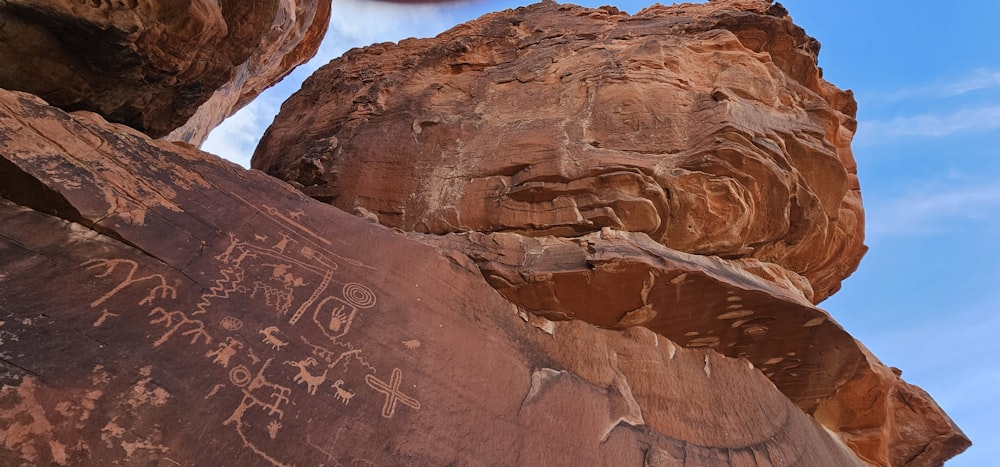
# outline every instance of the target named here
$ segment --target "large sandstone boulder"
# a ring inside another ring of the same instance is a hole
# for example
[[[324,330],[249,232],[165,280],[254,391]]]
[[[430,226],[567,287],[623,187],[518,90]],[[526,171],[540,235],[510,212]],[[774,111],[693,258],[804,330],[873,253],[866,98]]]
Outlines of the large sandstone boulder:
[[[310,199],[280,182],[184,146],[155,141],[125,126],[108,124],[92,113],[67,114],[30,95],[1,91],[0,100],[0,308],[0,434],[0,463],[7,465],[407,465],[864,465],[853,452],[783,395],[746,360],[725,357],[710,349],[686,349],[644,328],[602,330],[581,320],[554,322],[521,311],[486,284],[474,263]]]
[[[0,2],[0,88],[31,92],[66,110],[92,110],[112,121],[126,124],[157,138],[186,125],[170,137],[199,145],[210,129],[265,88],[274,83],[316,52],[329,18],[330,0],[13,0]],[[185,125],[194,114],[197,118]]]
[[[804,411],[835,432],[864,460],[876,465],[933,465],[963,449],[969,441],[924,392],[905,383],[814,304],[833,294],[865,253],[860,193],[850,143],[856,125],[853,97],[823,80],[817,64],[818,43],[796,27],[781,6],[757,1],[717,1],[704,5],[655,6],[630,16],[611,8],[592,9],[546,3],[485,16],[435,37],[356,49],[319,70],[286,104],[257,149],[252,166],[284,179],[308,195],[387,226],[430,235],[414,237],[478,268],[486,280],[515,305],[547,320],[581,320],[610,329],[646,328],[687,348],[710,348],[732,358],[746,358]]]
[[[255,153],[252,166],[291,182],[308,194],[347,210],[372,216],[384,225],[434,234],[469,231],[571,236],[612,228],[643,233],[674,250],[731,259],[750,258],[778,265],[806,279],[794,281],[815,304],[836,291],[842,279],[855,269],[864,251],[862,207],[850,143],[856,124],[854,98],[821,79],[815,60],[820,45],[791,22],[782,9],[756,1],[720,1],[705,5],[656,6],[630,16],[612,8],[590,9],[548,3],[486,16],[429,39],[377,45],[351,51],[319,70],[286,102]]]

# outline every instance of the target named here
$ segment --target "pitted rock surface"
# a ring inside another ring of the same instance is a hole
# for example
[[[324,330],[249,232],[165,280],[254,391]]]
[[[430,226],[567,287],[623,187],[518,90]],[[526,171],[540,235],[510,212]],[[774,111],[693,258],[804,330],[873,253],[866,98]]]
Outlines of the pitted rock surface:
[[[734,259],[750,258],[780,266],[807,279],[797,282],[814,303],[837,291],[841,280],[855,269],[864,251],[862,207],[850,142],[856,126],[853,96],[822,80],[815,60],[820,46],[778,9],[757,1],[718,1],[705,5],[654,6],[631,16],[613,8],[593,9],[546,3],[485,16],[432,38],[377,45],[351,51],[315,73],[284,106],[255,153],[253,166],[294,184],[313,197],[401,229],[438,234],[467,231],[516,233],[533,236],[579,236],[605,227],[647,234],[654,240],[679,251]]]

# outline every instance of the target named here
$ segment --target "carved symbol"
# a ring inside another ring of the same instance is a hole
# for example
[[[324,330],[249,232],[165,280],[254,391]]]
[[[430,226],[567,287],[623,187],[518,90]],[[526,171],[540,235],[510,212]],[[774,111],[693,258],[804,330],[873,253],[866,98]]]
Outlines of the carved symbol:
[[[366,309],[375,305],[376,300],[376,296],[370,288],[358,283],[348,283],[343,286],[343,295],[346,301],[359,308]]]
[[[183,312],[176,310],[167,312],[163,307],[155,307],[147,316],[159,315],[159,317],[150,320],[150,324],[156,324],[163,323],[164,327],[170,328],[164,335],[154,342],[153,346],[158,347],[169,340],[179,329],[186,325],[192,325],[192,328],[180,334],[184,336],[192,336],[191,344],[197,343],[198,339],[202,338],[205,344],[211,343],[212,337],[204,331],[204,323],[199,320],[190,320]]]
[[[112,317],[117,317],[121,315],[109,312],[107,309],[103,309],[100,317],[93,323],[93,327],[99,327],[103,325],[107,318]]]
[[[220,383],[213,386],[213,387],[210,391],[204,398],[204,399],[208,399],[212,397],[218,393],[218,391],[225,385]]]
[[[349,390],[342,388],[344,381],[339,379],[331,386],[335,391],[335,397],[341,401],[342,401],[344,405],[348,405],[350,401],[355,395],[355,393]]]
[[[261,359],[254,353],[252,348],[247,348],[247,354],[250,358],[252,362],[253,365],[257,365],[256,364],[261,362]]]
[[[306,213],[301,209],[299,209],[295,211],[289,211],[288,216],[290,218],[297,221],[297,220],[301,220],[302,216]]]
[[[302,232],[327,245],[332,246],[331,242],[325,238],[317,234],[303,225],[296,222],[293,218],[282,215],[276,208],[262,204],[262,206],[266,212],[272,216],[272,219],[281,224],[293,226]]]
[[[313,320],[324,334],[332,340],[336,340],[348,333],[358,310],[352,305],[336,297],[331,297],[326,298],[318,304],[313,314]],[[332,303],[328,308],[327,303]]]
[[[250,371],[246,366],[242,365],[238,365],[231,370],[229,374],[230,380],[232,383],[238,387],[244,387],[250,382],[252,375]]]
[[[319,286],[314,290],[312,294],[297,310],[289,320],[289,324],[296,324],[297,322],[306,311],[319,297],[326,289],[331,281],[333,276],[333,270],[327,270]]]
[[[228,367],[230,360],[237,352],[237,350],[242,348],[243,344],[231,337],[226,338],[227,343],[220,343],[218,349],[205,354],[206,357],[215,357],[212,362],[226,368]]]
[[[402,403],[416,410],[420,409],[420,403],[415,399],[406,395],[399,391],[402,376],[399,367],[392,370],[390,381],[388,384],[371,374],[365,376],[366,383],[373,389],[385,395],[386,399],[382,409],[381,415],[385,418],[392,418],[396,410],[397,402]]]
[[[237,261],[232,267],[220,270],[221,278],[215,280],[209,291],[201,295],[199,303],[196,306],[196,310],[192,312],[192,316],[207,313],[207,307],[212,304],[212,298],[229,298],[230,294],[242,289],[241,284],[245,273]],[[241,255],[240,260],[243,260]]]
[[[262,342],[266,343],[272,346],[272,350],[278,350],[282,347],[286,346],[288,343],[275,336],[274,333],[278,331],[278,327],[274,326],[269,327],[259,331],[259,333],[265,336]]]
[[[239,319],[235,317],[231,316],[226,316],[220,320],[220,327],[227,330],[232,331],[240,330],[243,326],[243,322]]]
[[[272,246],[273,249],[281,253],[284,253],[290,242],[296,242],[289,237],[289,236],[285,234],[281,234],[282,239]]]
[[[312,375],[306,368],[318,365],[316,361],[310,356],[302,360],[295,362],[285,360],[284,364],[298,368],[300,372],[292,379],[296,384],[305,382],[308,394],[315,395],[319,385],[325,382],[329,368],[325,369],[321,375]]]
[[[402,342],[402,343],[406,348],[410,350],[414,350],[420,347],[422,343],[418,340],[413,339],[415,340],[410,340]]]
[[[279,430],[282,426],[282,424],[276,420],[272,420],[267,426],[268,435],[272,440],[276,439]]]
[[[81,264],[89,270],[99,270],[103,268],[103,271],[95,276],[101,278],[111,275],[118,266],[126,265],[130,268],[125,279],[104,295],[92,302],[90,306],[95,308],[109,299],[130,285],[148,280],[159,279],[159,284],[151,289],[147,296],[140,301],[140,305],[151,304],[158,294],[162,298],[176,299],[176,287],[180,283],[175,281],[175,286],[168,286],[164,277],[159,274],[152,274],[147,276],[135,277],[139,267],[136,261],[125,259],[92,259]]]
[[[230,374],[231,379],[238,368],[246,372],[246,379],[250,383],[242,390],[243,398],[230,416],[223,422],[223,426],[233,425],[237,433],[246,447],[262,458],[277,466],[283,466],[287,465],[279,461],[258,447],[247,436],[243,429],[248,425],[243,419],[247,410],[256,406],[268,412],[268,416],[272,417],[276,415],[279,419],[283,418],[283,412],[279,407],[287,402],[291,389],[268,381],[264,376],[264,371],[273,360],[268,358],[251,380],[249,370],[241,365],[236,367]],[[259,398],[254,394],[255,390],[266,387],[273,389],[270,396],[275,402],[269,403]],[[276,438],[280,424],[270,423],[267,428],[269,436],[273,433]],[[241,373],[239,380],[246,384]]]

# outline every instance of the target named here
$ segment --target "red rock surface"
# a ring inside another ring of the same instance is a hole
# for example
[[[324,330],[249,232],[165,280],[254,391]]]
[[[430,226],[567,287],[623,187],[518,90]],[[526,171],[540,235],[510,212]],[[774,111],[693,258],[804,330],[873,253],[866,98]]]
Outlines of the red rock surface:
[[[236,69],[231,79],[215,91],[213,95],[181,126],[170,132],[165,138],[172,141],[180,141],[200,146],[208,136],[209,132],[224,120],[249,103],[262,92],[284,78],[296,67],[312,58],[317,52],[330,20],[331,8],[330,0],[297,0],[280,2],[273,22],[249,58]]]
[[[687,348],[710,348],[730,357],[748,359],[792,401],[842,438],[864,460],[875,465],[935,465],[967,447],[968,440],[926,393],[905,383],[814,304],[833,294],[865,253],[860,193],[850,144],[856,124],[853,97],[823,80],[815,59],[820,45],[792,23],[782,7],[759,1],[717,1],[702,5],[655,6],[631,16],[610,8],[592,9],[546,3],[485,16],[433,38],[359,48],[319,70],[283,108],[259,145],[252,166],[284,179],[311,196],[390,227],[432,235],[413,237],[473,263],[502,295],[522,309],[550,320],[581,320],[613,330],[642,326]]]
[[[470,261],[307,198],[282,183],[185,146],[161,142],[87,112],[68,115],[27,94],[0,92],[0,282],[0,383],[0,464],[93,465],[161,463],[187,465],[862,465],[855,455],[791,402],[745,360],[724,357],[710,349],[685,349],[646,329],[603,330],[582,321],[552,322],[519,310],[490,287]]]
[[[387,226],[438,234],[471,231],[573,236],[609,227],[643,233],[677,251],[731,258],[751,258],[779,265],[808,280],[796,282],[815,304],[837,290],[842,279],[855,269],[864,251],[861,201],[850,143],[855,126],[853,97],[822,80],[815,60],[819,45],[778,9],[756,1],[722,1],[710,4],[650,8],[631,16],[613,9],[589,9],[549,3],[485,16],[430,39],[375,45],[350,52],[318,71],[284,106],[258,147],[252,166],[301,186],[305,193],[347,210],[370,214]]]
[[[595,10],[547,3],[485,17],[432,39],[359,49],[315,76],[289,103],[258,152],[257,164],[292,181],[293,186],[86,112],[68,113],[32,94],[0,90],[0,465],[485,465],[939,465],[970,443],[927,393],[904,382],[814,304],[834,292],[863,252],[860,197],[849,146],[854,127],[852,98],[821,79],[816,63],[817,43],[792,24],[781,6],[746,0],[651,8],[631,17],[609,7]],[[10,28],[0,33],[29,45],[7,55],[0,77],[36,69],[67,70],[130,56],[97,85],[139,94],[115,78],[140,76],[151,100],[134,103],[141,112],[159,113],[194,67],[215,78],[225,67],[198,54],[217,53],[246,70],[245,90],[266,82],[276,62],[301,56],[291,43],[316,31],[281,15],[305,5],[191,1],[187,16],[160,18],[176,4],[137,1],[47,2],[21,0],[0,5]],[[201,46],[242,36],[246,53],[197,47],[171,57],[186,42],[169,36],[227,22],[235,10],[249,13],[228,32],[196,35]],[[103,94],[78,84],[108,71],[92,68],[93,74],[40,85],[48,97]],[[53,32],[109,35],[63,49],[51,46]],[[147,72],[165,63],[177,65],[168,78]],[[280,34],[295,31],[262,48],[259,34]],[[225,97],[237,105],[248,96],[234,86]],[[208,117],[231,104],[210,101]]]
[[[173,138],[198,143],[212,126],[316,52],[329,17],[329,0],[280,1],[276,0],[8,0],[0,6],[0,87],[31,92],[66,110],[94,110],[112,121],[124,123],[158,138],[183,125],[203,106],[194,121]]]

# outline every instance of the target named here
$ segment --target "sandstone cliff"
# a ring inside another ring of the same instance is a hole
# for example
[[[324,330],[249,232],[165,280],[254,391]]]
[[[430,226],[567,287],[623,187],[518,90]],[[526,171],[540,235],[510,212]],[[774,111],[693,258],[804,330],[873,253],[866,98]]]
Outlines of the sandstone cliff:
[[[0,91],[0,463],[61,465],[162,464],[201,465],[939,465],[970,443],[928,394],[900,379],[815,304],[836,290],[864,252],[859,188],[850,152],[854,110],[852,97],[820,79],[816,44],[776,5],[751,0],[728,0],[701,5],[655,6],[630,17],[612,8],[592,9],[546,3],[486,16],[433,38],[357,49],[316,74],[287,104],[258,150],[255,164],[290,181],[290,185],[199,151],[120,124],[115,108],[70,112],[31,93]],[[178,31],[220,15],[245,38],[244,77],[245,89],[256,89],[285,57],[301,57],[292,37],[314,38],[315,29],[281,14],[308,4],[286,2],[230,18],[234,2],[191,2],[187,27],[142,16],[146,28]],[[134,2],[23,2],[0,6],[20,30],[46,38],[49,17],[76,18],[91,4],[106,13],[88,24],[101,31],[146,31],[127,22],[166,6]],[[105,84],[139,95],[171,95],[175,81],[116,82],[113,72]],[[219,83],[225,91],[202,106],[209,117],[253,95]],[[44,85],[46,98],[101,93],[69,79]],[[185,60],[222,53],[210,36],[179,55]],[[49,66],[74,70],[78,58],[53,44]],[[124,42],[91,43],[95,57],[120,56]],[[8,71],[40,64],[9,50]],[[265,51],[257,33],[268,29],[280,39]],[[150,116],[163,109],[141,99],[138,108]],[[191,138],[214,124],[190,122]]]

